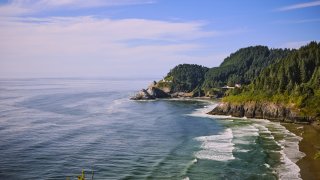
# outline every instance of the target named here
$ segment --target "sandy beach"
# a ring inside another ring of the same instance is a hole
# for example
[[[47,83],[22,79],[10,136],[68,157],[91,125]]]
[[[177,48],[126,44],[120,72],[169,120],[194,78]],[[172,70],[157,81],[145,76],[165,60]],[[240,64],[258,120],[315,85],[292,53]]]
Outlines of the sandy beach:
[[[305,180],[319,180],[320,178],[320,159],[315,160],[314,157],[316,153],[316,152],[320,151],[320,131],[318,126],[312,125],[289,124],[288,124],[287,123],[283,124],[286,128],[297,135],[301,136],[303,138],[299,145],[301,151],[303,152],[307,155],[297,162],[297,164],[300,168],[301,178]]]

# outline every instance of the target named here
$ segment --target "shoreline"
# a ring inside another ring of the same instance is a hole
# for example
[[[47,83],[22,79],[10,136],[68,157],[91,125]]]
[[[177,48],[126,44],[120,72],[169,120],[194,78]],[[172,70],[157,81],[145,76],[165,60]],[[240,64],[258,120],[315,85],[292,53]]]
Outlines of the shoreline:
[[[320,177],[320,159],[315,160],[314,157],[317,152],[320,151],[320,122],[314,121],[315,122],[309,124],[293,122],[283,122],[275,120],[272,120],[266,119],[272,122],[278,122],[282,125],[289,131],[302,138],[302,139],[299,143],[299,151],[303,152],[306,155],[296,163],[298,167],[299,165],[301,179],[306,180],[318,180]],[[215,116],[217,115],[213,115],[206,113],[211,116]],[[242,119],[244,118],[236,117],[234,118],[238,118]],[[227,117],[231,117],[226,115],[225,115]]]
[[[302,138],[302,139],[299,143],[299,151],[303,152],[306,155],[295,164],[300,167],[300,173],[301,179],[306,180],[316,180],[320,178],[320,159],[314,160],[314,156],[316,152],[320,151],[320,122],[314,122],[313,124],[309,124],[293,122],[284,122],[273,120],[265,119],[271,122],[278,122],[282,125],[289,131]],[[215,99],[215,100],[209,98],[197,97],[180,97],[176,98],[158,98],[161,100],[173,100],[200,101],[210,103],[210,104],[214,102],[219,104],[219,100]],[[216,115],[208,114],[208,112],[201,112],[210,116],[218,116]],[[224,115],[219,115],[224,117],[230,118],[230,116]],[[243,119],[243,117],[232,117],[235,118]],[[207,108],[207,110],[212,111],[212,109]],[[252,118],[255,119],[261,119],[259,118]],[[249,117],[244,119],[250,119]]]
[[[304,153],[305,153],[306,156],[299,160],[296,164],[299,165],[301,178],[307,180],[316,180],[320,178],[320,159],[315,160],[314,157],[315,153],[320,150],[320,132],[318,128],[313,125],[306,125],[290,123],[283,123],[282,125],[288,129],[291,132],[301,137],[302,137],[302,139],[299,143],[299,150]]]

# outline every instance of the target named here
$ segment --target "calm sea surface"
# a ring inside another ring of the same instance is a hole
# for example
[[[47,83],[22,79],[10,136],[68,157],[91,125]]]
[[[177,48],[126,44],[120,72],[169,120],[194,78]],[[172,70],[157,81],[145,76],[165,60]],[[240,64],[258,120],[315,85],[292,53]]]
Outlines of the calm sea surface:
[[[1,79],[0,84],[0,179],[8,180],[13,179],[67,179],[75,179],[84,169],[89,180],[93,170],[95,179],[200,179],[300,179],[299,168],[295,163],[304,155],[298,149],[298,143],[301,139],[288,131],[281,124],[262,120],[235,119],[230,117],[209,116],[204,114],[215,106],[215,102],[180,100],[132,101],[128,98],[138,90],[148,85],[152,81],[136,80],[74,79],[33,79],[7,80]]]

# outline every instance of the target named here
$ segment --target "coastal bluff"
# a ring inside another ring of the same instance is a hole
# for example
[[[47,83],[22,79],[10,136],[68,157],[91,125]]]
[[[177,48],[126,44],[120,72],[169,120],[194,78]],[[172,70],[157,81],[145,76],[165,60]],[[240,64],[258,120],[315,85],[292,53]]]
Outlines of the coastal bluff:
[[[314,120],[314,118],[309,116],[302,116],[298,109],[270,102],[256,102],[250,101],[252,102],[237,103],[223,102],[221,103],[211,111],[207,114],[214,115],[230,115],[236,117],[242,117],[262,119],[267,119],[275,121],[299,123],[308,124]]]
[[[161,81],[159,82],[154,82],[151,84],[145,89],[143,89],[139,91],[133,96],[129,99],[134,100],[149,100],[165,98],[189,98],[197,96],[198,95],[193,92],[179,92],[172,91],[172,90],[169,86],[165,86],[161,85]]]
[[[148,89],[143,89],[138,92],[138,93],[129,99],[133,100],[149,100],[159,98],[166,98],[171,97],[171,95],[156,87],[152,87],[154,86],[150,87],[146,88]]]

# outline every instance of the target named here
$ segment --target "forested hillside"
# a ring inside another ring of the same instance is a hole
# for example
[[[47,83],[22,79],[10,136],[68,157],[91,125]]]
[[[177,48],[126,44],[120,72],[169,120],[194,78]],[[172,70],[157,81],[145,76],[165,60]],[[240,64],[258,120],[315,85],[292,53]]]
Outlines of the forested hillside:
[[[311,114],[314,116],[320,116],[320,43],[312,42],[298,50],[280,49],[270,49],[265,46],[258,46],[243,48],[232,54],[224,60],[219,67],[209,68],[193,64],[182,64],[173,68],[162,81],[158,82],[159,87],[168,86],[172,93],[177,92],[193,92],[194,94],[214,96],[224,94],[223,101],[234,102],[259,101],[270,101],[298,108],[302,114]],[[236,88],[227,90],[220,88],[227,85],[232,87],[236,84],[242,84],[241,88]]]
[[[248,84],[253,81],[255,77],[259,75],[262,69],[282,58],[286,57],[291,51],[287,49],[282,50],[282,49],[270,49],[265,46],[255,46],[241,49],[227,57],[219,67],[212,68],[206,73],[203,88],[206,89],[221,87],[225,85],[233,86],[236,84]]]
[[[266,68],[255,80],[252,87],[254,89],[266,91],[270,93],[284,93],[284,92],[300,94],[312,93],[310,89],[319,89],[320,75],[320,45],[315,42],[312,42],[308,45],[300,48],[299,50],[292,53],[288,56],[282,59],[278,62]]]
[[[298,108],[302,114],[306,114],[319,117],[320,115],[320,43],[312,42],[309,44],[302,47],[298,50],[291,53],[286,57],[262,70],[261,74],[249,85],[239,89],[230,90],[224,100],[231,102],[260,101],[271,101],[277,103],[286,104]]]
[[[164,80],[170,81],[171,90],[174,92],[179,92],[177,91],[186,92],[190,92],[197,88],[201,87],[204,81],[204,77],[209,68],[198,65],[192,64],[180,64],[172,69],[167,75]]]
[[[238,84],[249,84],[260,74],[261,70],[271,64],[276,62],[280,59],[284,58],[292,51],[287,49],[270,49],[265,46],[255,46],[241,49],[227,57],[219,67],[209,68],[193,64],[182,64],[175,67],[170,71],[164,79],[172,83],[164,83],[162,80],[160,83],[161,86],[170,86],[173,93],[178,91],[185,92],[197,91],[201,90],[205,92],[213,91],[212,89],[220,88],[226,85],[233,86],[237,83]]]

